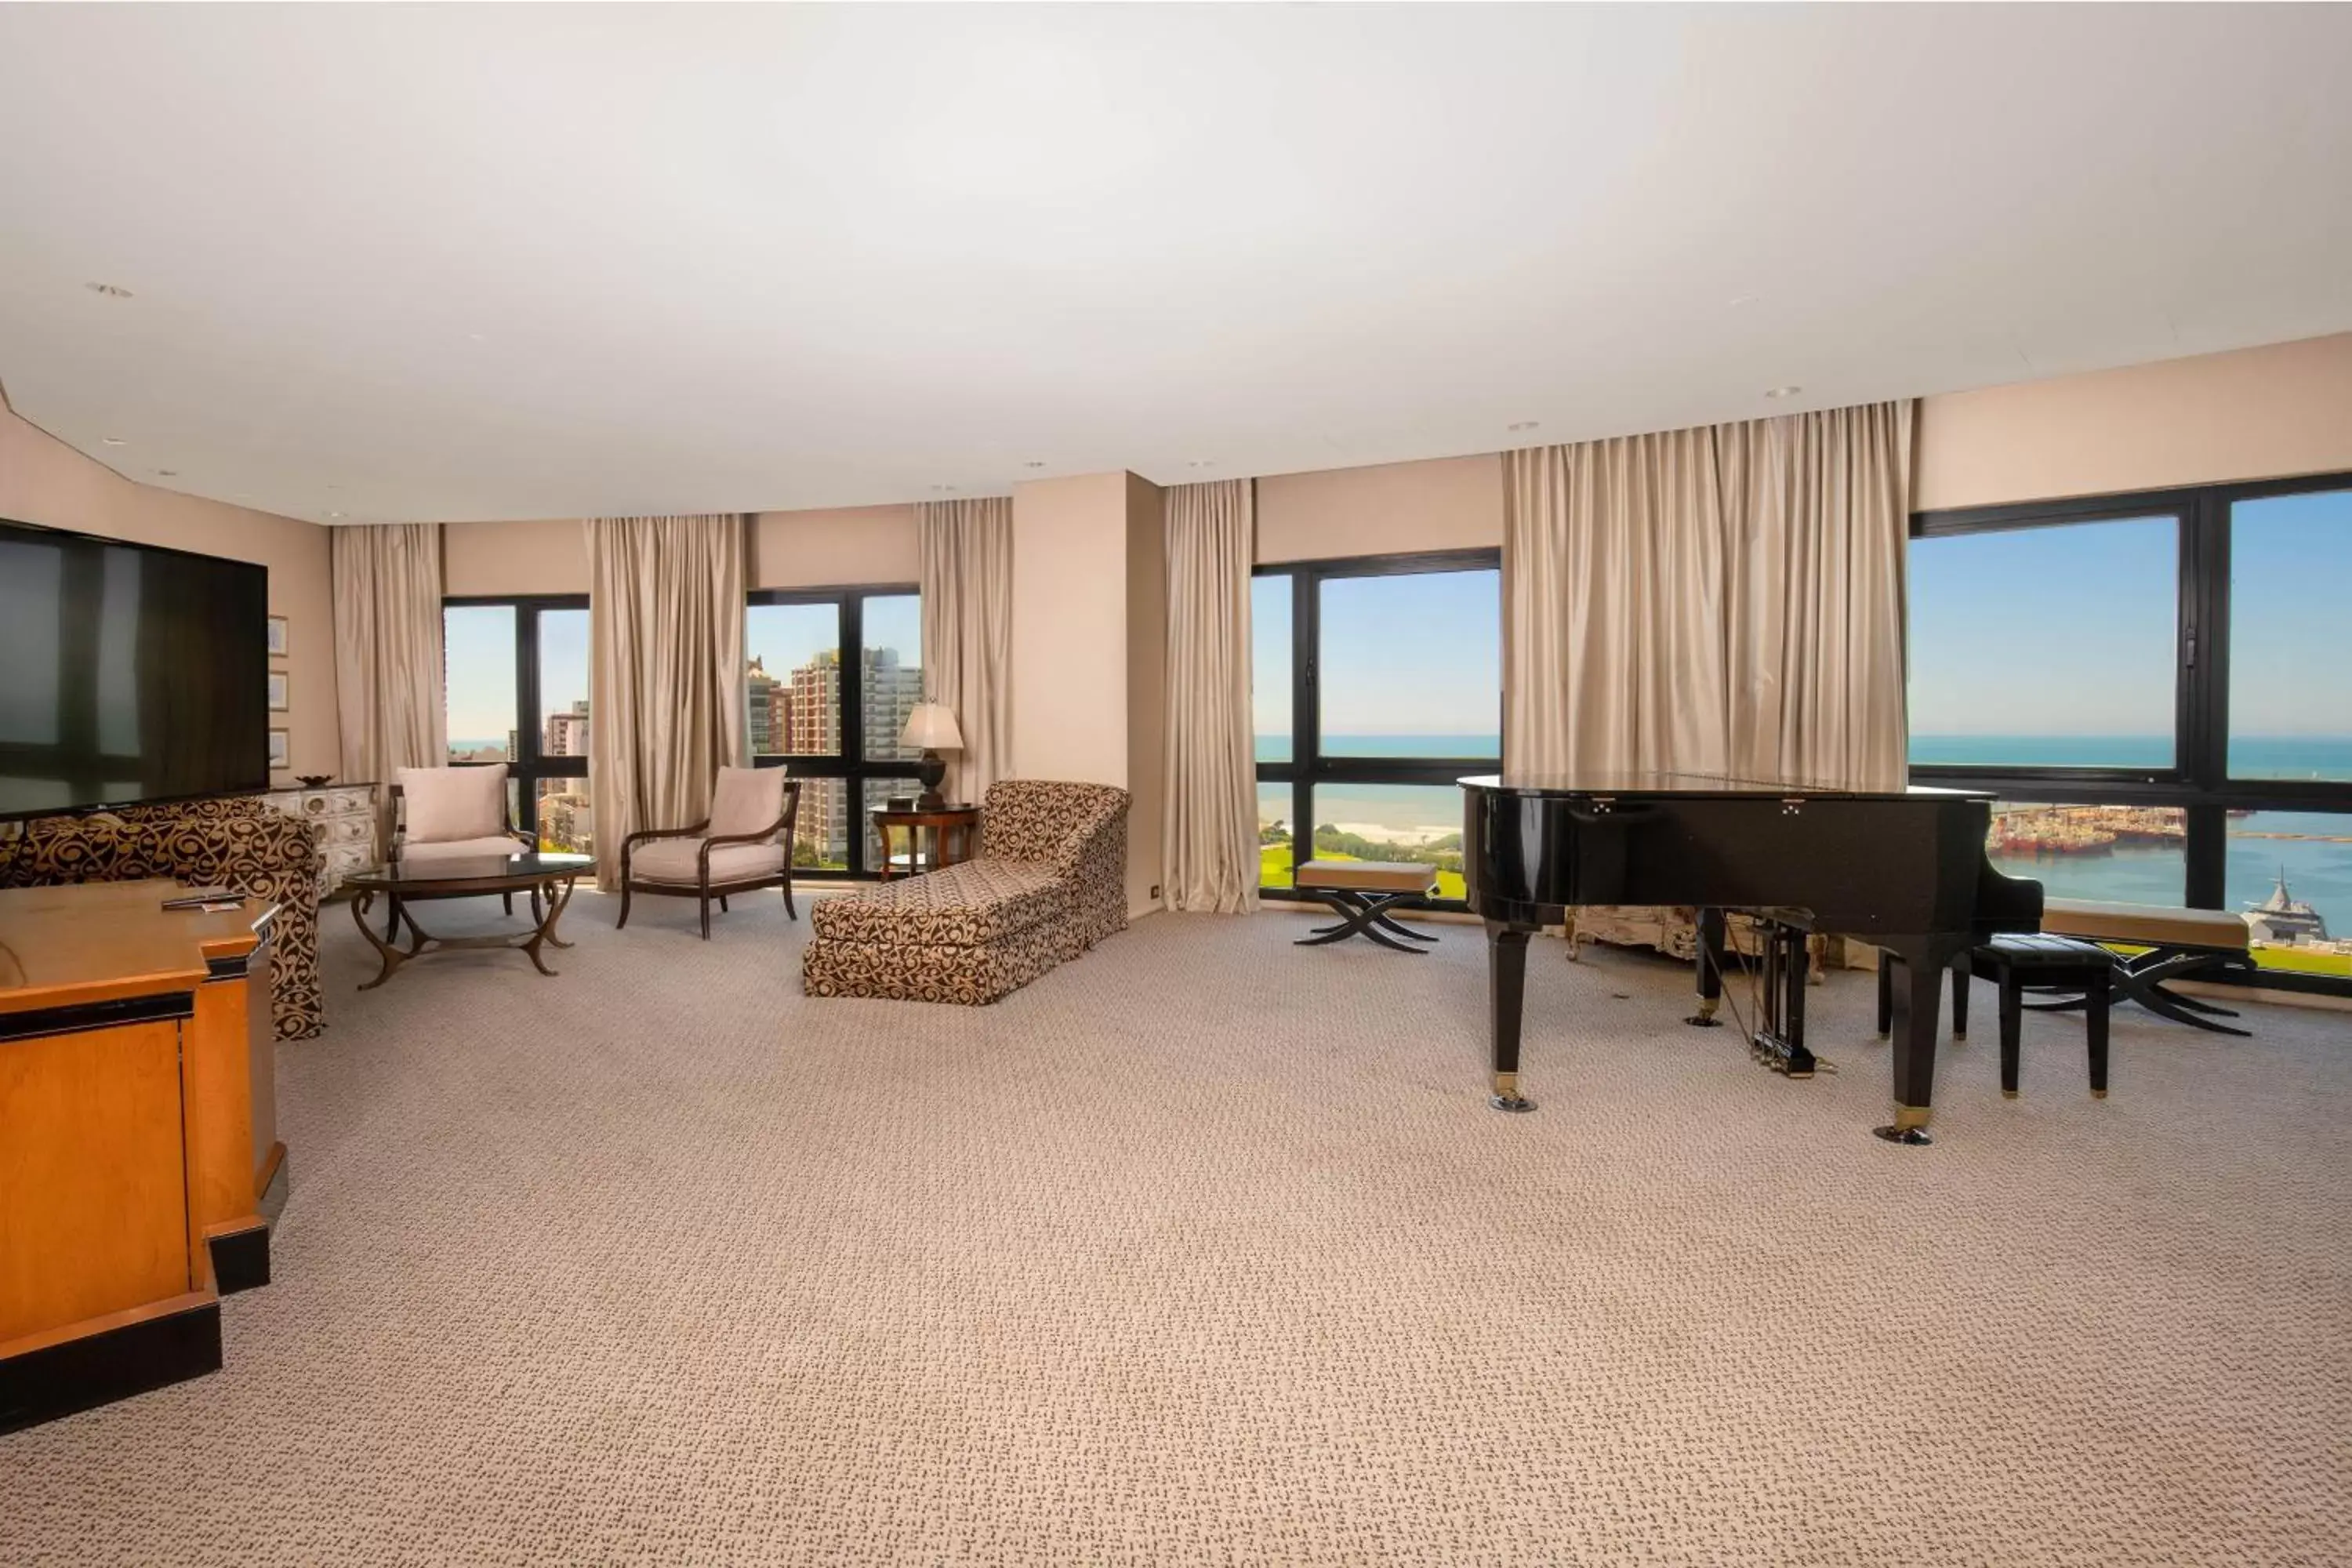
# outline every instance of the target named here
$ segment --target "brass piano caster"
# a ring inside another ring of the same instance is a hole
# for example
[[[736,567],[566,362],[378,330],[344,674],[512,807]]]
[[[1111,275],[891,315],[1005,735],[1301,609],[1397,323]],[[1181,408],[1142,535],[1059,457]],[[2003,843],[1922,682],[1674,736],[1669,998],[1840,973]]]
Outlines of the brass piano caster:
[[[1929,1146],[1933,1142],[1927,1130],[1930,1112],[1927,1108],[1896,1105],[1895,1111],[1895,1120],[1892,1123],[1874,1128],[1873,1135],[1884,1141],[1904,1146],[1916,1147]]]
[[[1535,1102],[1519,1095],[1517,1089],[1516,1072],[1497,1072],[1494,1078],[1495,1091],[1490,1097],[1489,1103],[1492,1108],[1501,1111],[1516,1113],[1532,1112],[1537,1108]]]

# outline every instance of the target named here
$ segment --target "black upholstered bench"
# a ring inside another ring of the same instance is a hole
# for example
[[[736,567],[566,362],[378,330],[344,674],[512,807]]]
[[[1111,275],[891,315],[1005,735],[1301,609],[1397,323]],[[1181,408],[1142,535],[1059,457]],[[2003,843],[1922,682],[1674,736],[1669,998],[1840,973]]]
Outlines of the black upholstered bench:
[[[1956,1040],[1966,1037],[1969,976],[1991,980],[1998,985],[2001,1087],[2005,1097],[2018,1095],[2023,993],[2030,990],[2079,996],[2085,1013],[2089,1085],[2094,1097],[2105,1098],[2107,1089],[2110,999],[2116,963],[2116,956],[2094,943],[2063,936],[2027,933],[1998,936],[1971,951],[1954,971],[1952,984],[1953,1034]],[[1882,950],[1878,979],[1877,1029],[1885,1037],[1891,1026],[1893,968],[1901,959]]]

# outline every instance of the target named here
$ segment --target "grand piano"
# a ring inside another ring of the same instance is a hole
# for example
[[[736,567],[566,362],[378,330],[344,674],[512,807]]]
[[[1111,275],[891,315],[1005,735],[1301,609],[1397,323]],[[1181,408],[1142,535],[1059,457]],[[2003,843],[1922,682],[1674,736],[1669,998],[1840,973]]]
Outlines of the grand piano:
[[[1466,902],[1485,921],[1488,937],[1494,1100],[1497,1110],[1532,1110],[1517,1087],[1528,938],[1580,905],[1685,905],[1702,910],[1698,1022],[1712,1022],[1727,958],[1722,912],[1741,910],[1768,922],[1756,1045],[1765,1060],[1799,1077],[1811,1069],[1802,1039],[1803,936],[1813,930],[1855,937],[1897,954],[1905,963],[1893,1000],[1894,1121],[1874,1131],[1891,1142],[1927,1143],[1942,976],[1954,959],[1994,933],[2038,930],[2043,900],[2040,884],[1995,872],[1984,854],[1991,796],[1979,792],[1916,787],[1898,792],[1869,792],[1682,773],[1630,773],[1465,778]]]

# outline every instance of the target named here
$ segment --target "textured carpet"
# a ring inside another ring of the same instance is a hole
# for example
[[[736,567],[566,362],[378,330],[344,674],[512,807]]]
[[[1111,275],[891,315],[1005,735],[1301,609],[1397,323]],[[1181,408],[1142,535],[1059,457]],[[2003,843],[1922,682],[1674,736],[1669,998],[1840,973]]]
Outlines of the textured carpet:
[[[2078,1024],[2029,1023],[2024,1100],[2000,1100],[1990,1032],[1946,1055],[1933,1149],[1896,1150],[1866,1135],[1889,1099],[1866,974],[1841,974],[1813,994],[1814,1042],[1843,1072],[1794,1084],[1751,1067],[1730,1032],[1685,1029],[1685,973],[1626,953],[1571,963],[1549,942],[1531,961],[1526,1118],[1484,1106],[1482,945],[1474,928],[1446,927],[1433,957],[1289,946],[1299,920],[1157,917],[988,1010],[803,998],[795,927],[771,898],[742,900],[705,946],[684,903],[652,900],[616,934],[612,902],[583,895],[551,981],[510,954],[445,954],[358,995],[371,964],[340,907],[326,921],[331,1029],[280,1054],[280,1104],[294,1179],[268,1288],[227,1302],[225,1373],[0,1439],[0,1563],[2310,1563],[2346,1561],[2352,1512],[2352,1020],[2266,1007],[2252,1041],[2222,1042],[2126,1010],[2116,1027],[2114,1098],[2085,1097]]]

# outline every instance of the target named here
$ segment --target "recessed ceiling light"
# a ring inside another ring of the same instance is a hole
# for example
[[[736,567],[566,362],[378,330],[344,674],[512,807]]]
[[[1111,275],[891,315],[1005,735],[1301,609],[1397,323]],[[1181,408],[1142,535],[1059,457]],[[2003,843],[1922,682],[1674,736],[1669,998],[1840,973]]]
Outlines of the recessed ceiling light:
[[[1024,466],[1028,468],[1034,469],[1045,468],[1045,463],[1042,460],[1026,460]]]
[[[950,485],[941,485],[936,484],[929,487],[934,492],[946,493],[954,493],[958,488]]]
[[[178,477],[179,470],[164,469],[158,469],[153,471],[157,477],[171,478]]]
[[[126,444],[125,438],[111,437],[102,437],[101,440],[103,445],[110,447],[119,447]]]
[[[1728,307],[1736,308],[1756,303],[1759,296],[1753,294],[1744,294],[1731,299],[1727,302]]]
[[[1194,468],[1201,468],[1214,466],[1214,460],[1209,459],[1195,458],[1187,460],[1187,467]]]
[[[1768,399],[1784,399],[1797,395],[1803,390],[1801,385],[1790,384],[1769,389],[1762,395]]]
[[[326,514],[329,519],[343,519],[347,514],[340,510],[330,510]]]
[[[86,284],[86,288],[91,291],[105,297],[116,299],[129,299],[133,297],[131,290],[109,283],[93,281]]]
[[[1539,422],[1533,420],[1525,420],[1509,424],[1507,428],[1511,432],[1521,432],[1532,430],[1538,427]]]

